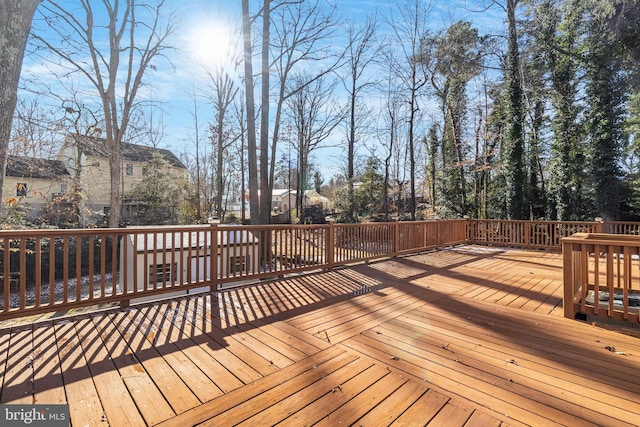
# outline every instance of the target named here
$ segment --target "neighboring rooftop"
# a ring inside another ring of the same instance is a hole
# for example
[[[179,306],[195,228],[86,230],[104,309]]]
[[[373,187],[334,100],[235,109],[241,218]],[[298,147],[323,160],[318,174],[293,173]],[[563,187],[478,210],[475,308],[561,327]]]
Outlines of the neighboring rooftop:
[[[169,150],[165,149],[140,145],[123,142],[121,154],[123,159],[143,163],[151,160],[154,152],[161,154],[166,161],[172,166],[178,168],[186,169],[184,163]],[[89,155],[108,158],[109,156],[106,146],[106,139],[74,134],[67,137],[65,143],[71,143],[71,139],[80,144],[84,152]]]
[[[9,155],[7,160],[7,164],[5,176],[24,178],[43,179],[47,179],[54,180],[69,174],[62,161]]]

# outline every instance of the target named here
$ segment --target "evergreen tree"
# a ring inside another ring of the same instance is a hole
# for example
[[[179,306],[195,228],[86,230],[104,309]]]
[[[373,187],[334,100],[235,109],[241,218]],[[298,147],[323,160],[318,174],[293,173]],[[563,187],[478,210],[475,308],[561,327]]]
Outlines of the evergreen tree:
[[[516,7],[519,0],[506,0],[506,7],[508,27],[508,48],[506,57],[505,72],[507,112],[506,120],[507,128],[503,148],[504,156],[502,169],[505,176],[507,219],[526,219],[525,196],[525,179],[526,175],[525,162],[524,114],[522,81],[520,72],[521,66],[516,17]]]
[[[588,33],[585,39],[584,50],[587,101],[588,105],[586,114],[589,143],[589,168],[594,201],[594,215],[599,216],[606,220],[617,220],[620,215],[620,184],[621,174],[620,165],[622,150],[622,125],[625,97],[625,77],[623,69],[621,45],[604,24],[606,17],[596,14],[597,10],[592,9],[588,22]]]
[[[360,213],[366,216],[374,215],[380,212],[382,203],[384,196],[384,184],[383,186],[384,177],[379,171],[381,164],[380,160],[376,157],[369,157],[362,177],[362,181],[356,192],[356,198],[359,207]]]
[[[469,210],[467,195],[468,185],[465,166],[469,164],[467,157],[468,149],[463,137],[467,111],[467,84],[480,73],[482,64],[481,59],[483,55],[483,41],[480,37],[477,29],[473,28],[469,22],[459,21],[450,26],[444,34],[436,38],[434,53],[435,58],[431,81],[437,95],[440,99],[444,123],[442,139],[442,192],[443,202],[450,210],[459,215],[466,215]]]
[[[578,103],[578,38],[582,13],[579,5],[566,3],[561,7],[551,0],[544,0],[536,10],[536,32],[539,36],[537,40],[538,44],[544,47],[546,65],[548,69],[551,88],[549,95],[553,109],[552,126],[552,137],[549,185],[549,218],[566,221],[585,219],[589,204],[585,199],[585,174],[583,133],[579,119],[581,108]]]
[[[439,144],[437,132],[437,127],[434,123],[430,128],[429,133],[429,137],[425,141],[428,156],[427,165],[427,178],[429,186],[430,198],[432,207],[435,208],[439,202],[437,184],[439,181],[437,173],[437,164],[438,146]]]
[[[179,224],[184,196],[184,190],[179,183],[183,181],[171,174],[169,164],[160,154],[154,153],[152,158],[143,169],[144,178],[133,188],[125,193],[125,199],[138,208],[134,217],[135,222],[140,225]]]

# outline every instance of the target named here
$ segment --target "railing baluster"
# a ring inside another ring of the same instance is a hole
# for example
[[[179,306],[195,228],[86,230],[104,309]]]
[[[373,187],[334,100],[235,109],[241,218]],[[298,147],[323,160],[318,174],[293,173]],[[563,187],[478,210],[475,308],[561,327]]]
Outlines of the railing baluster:
[[[622,281],[619,285],[623,290],[623,317],[625,320],[629,320],[629,298],[630,292],[632,285],[632,281],[631,279],[633,258],[631,254],[631,249],[626,245],[623,249],[623,256]]]
[[[48,306],[53,306],[55,302],[55,280],[56,282],[55,273],[55,258],[57,242],[57,238],[52,235],[49,239],[49,302]]]
[[[65,304],[69,302],[68,296],[69,286],[69,236],[64,236],[63,239],[63,298],[62,302]]]
[[[19,253],[20,273],[19,284],[20,300],[19,305],[20,309],[24,309],[26,306],[26,274],[22,274],[23,271],[26,271],[26,237],[20,238]]]

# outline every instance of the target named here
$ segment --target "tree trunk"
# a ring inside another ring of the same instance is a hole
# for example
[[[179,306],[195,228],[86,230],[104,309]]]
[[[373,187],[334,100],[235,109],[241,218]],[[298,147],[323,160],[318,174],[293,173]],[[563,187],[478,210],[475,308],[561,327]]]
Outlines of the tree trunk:
[[[415,65],[413,65],[414,69],[412,72],[412,86],[410,98],[410,108],[408,126],[408,137],[410,162],[410,191],[409,212],[411,221],[416,221],[416,200],[415,177],[415,157],[414,136],[415,114],[417,110],[416,101],[416,88]]]
[[[261,110],[260,159],[260,188],[261,192],[260,201],[260,223],[269,225],[271,216],[271,187],[269,177],[269,107],[270,71],[269,56],[270,34],[270,0],[264,0],[263,11],[262,55]]]
[[[247,137],[248,177],[250,193],[250,220],[251,224],[258,224],[260,220],[260,207],[257,189],[258,185],[257,152],[256,138],[255,117],[254,83],[253,76],[251,37],[251,26],[248,0],[242,0],[243,30],[244,52],[244,71],[245,91],[247,114]]]
[[[32,19],[40,0],[0,0],[0,52],[3,52],[0,56],[0,112],[2,112],[0,120],[0,201],[4,200],[2,192],[6,168],[13,116],[17,102],[17,91],[24,54],[26,44],[31,26]]]
[[[507,147],[507,172],[506,176],[507,194],[507,219],[522,219],[526,217],[524,192],[525,194],[524,132],[523,93],[521,83],[519,50],[515,10],[518,0],[507,0],[508,34],[508,50],[506,72],[506,76],[508,91],[508,103],[509,115],[506,139]]]
[[[350,222],[356,222],[357,215],[355,205],[354,185],[355,173],[354,165],[355,161],[355,137],[356,127],[355,120],[356,98],[356,78],[352,74],[352,84],[350,96],[350,111],[349,126],[348,149],[348,167],[347,174],[348,196],[348,218]]]

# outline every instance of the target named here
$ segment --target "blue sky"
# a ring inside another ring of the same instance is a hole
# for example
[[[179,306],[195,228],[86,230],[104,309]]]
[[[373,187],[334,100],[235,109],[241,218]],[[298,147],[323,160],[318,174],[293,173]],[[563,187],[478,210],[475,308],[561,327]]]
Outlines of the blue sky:
[[[174,68],[168,65],[160,66],[157,71],[147,74],[147,80],[150,84],[150,92],[146,96],[158,97],[162,102],[161,107],[166,136],[160,146],[173,150],[176,155],[191,151],[194,133],[193,104],[190,94],[207,84],[202,63],[203,57],[210,56],[219,57],[229,43],[228,36],[240,23],[240,0],[167,0],[169,7],[174,8],[180,18],[172,42],[178,49],[171,57]],[[494,6],[486,12],[480,12],[488,0],[432,0],[430,16],[432,31],[436,32],[461,19],[472,21],[483,33],[499,33],[504,31],[504,11]],[[335,0],[337,16],[356,23],[375,13],[381,23],[388,18],[396,2],[392,0]],[[27,75],[39,72],[41,78],[51,75],[50,71],[43,68],[36,58],[25,57],[23,73]],[[200,122],[212,119],[204,99],[201,99]],[[327,155],[320,152],[318,163],[325,163],[328,170],[335,161],[321,158]],[[326,179],[338,171],[334,169],[324,173]],[[61,0],[61,4],[74,4],[75,0]]]

